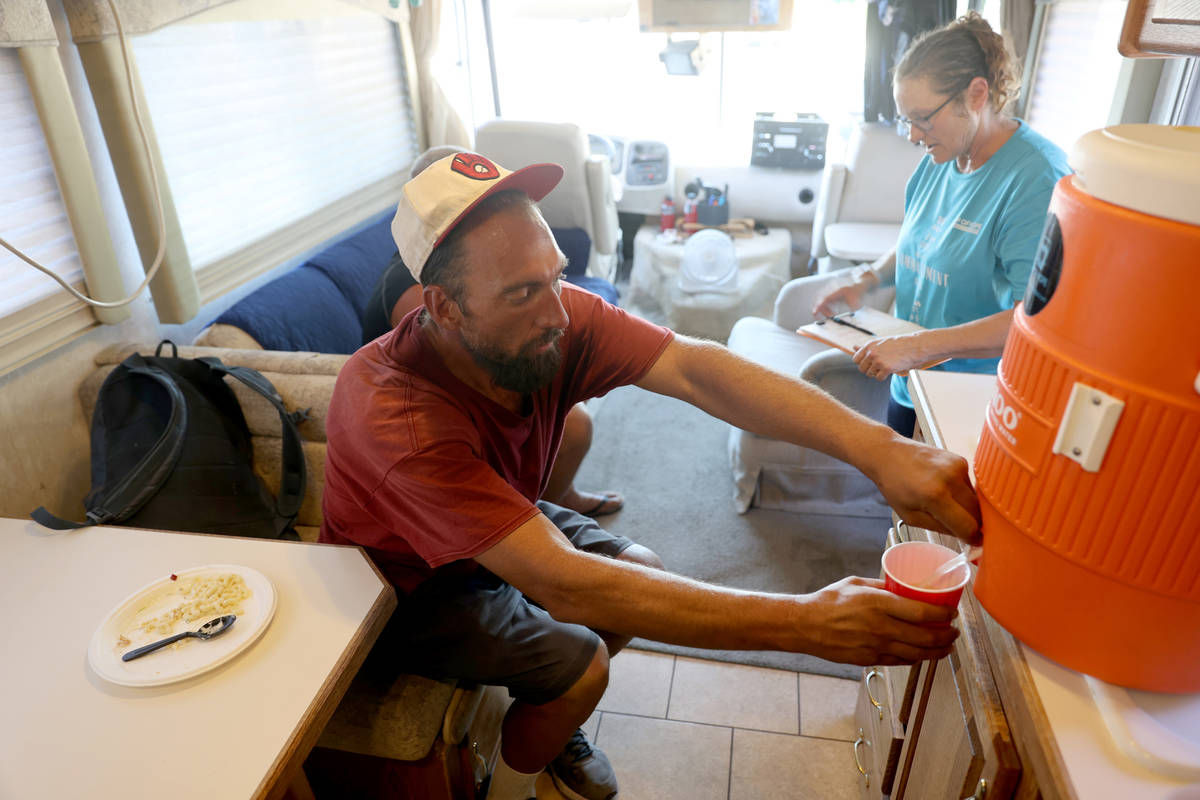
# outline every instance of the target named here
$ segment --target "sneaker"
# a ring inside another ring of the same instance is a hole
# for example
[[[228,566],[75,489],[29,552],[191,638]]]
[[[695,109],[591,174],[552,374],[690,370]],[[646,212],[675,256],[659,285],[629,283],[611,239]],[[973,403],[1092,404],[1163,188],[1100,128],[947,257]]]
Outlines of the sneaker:
[[[591,746],[582,730],[576,730],[561,753],[552,761],[547,770],[560,793],[571,800],[612,800],[618,796],[617,779],[609,761],[602,751]]]

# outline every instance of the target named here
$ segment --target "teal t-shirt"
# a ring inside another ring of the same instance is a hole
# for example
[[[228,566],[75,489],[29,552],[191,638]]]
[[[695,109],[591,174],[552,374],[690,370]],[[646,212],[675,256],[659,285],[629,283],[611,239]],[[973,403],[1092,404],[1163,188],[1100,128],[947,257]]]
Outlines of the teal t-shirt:
[[[1012,307],[1023,296],[1055,183],[1070,171],[1063,151],[1018,119],[1019,126],[1006,143],[977,170],[964,175],[953,160],[936,166],[927,154],[909,179],[906,190],[905,213],[896,251],[896,316],[930,328],[944,328],[976,320]],[[995,373],[1000,358],[954,359],[936,368],[962,372]],[[899,403],[912,408],[905,378],[892,376],[891,395]]]

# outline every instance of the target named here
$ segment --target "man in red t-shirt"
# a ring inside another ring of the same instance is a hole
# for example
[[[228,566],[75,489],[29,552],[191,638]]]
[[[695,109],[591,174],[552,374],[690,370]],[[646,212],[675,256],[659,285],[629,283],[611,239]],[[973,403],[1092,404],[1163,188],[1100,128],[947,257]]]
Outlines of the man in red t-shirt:
[[[635,636],[696,647],[787,650],[858,664],[908,664],[946,654],[958,632],[947,623],[955,611],[890,595],[879,580],[851,577],[809,595],[780,595],[725,589],[669,574],[654,553],[570,510],[539,501],[572,405],[627,383],[684,400],[741,428],[821,450],[861,468],[906,522],[977,540],[979,507],[962,458],[908,440],[843,406],[810,385],[747,362],[717,344],[691,339],[640,320],[561,280],[565,260],[534,204],[557,184],[563,169],[548,163],[510,172],[473,153],[462,153],[435,163],[406,185],[392,227],[401,256],[422,284],[424,310],[357,352],[341,371],[329,410],[322,541],[362,544],[396,587],[402,600],[377,651],[398,669],[507,687],[514,700],[503,722],[500,757],[487,797],[526,799],[543,767],[566,796],[591,800],[616,797],[616,780],[604,754],[590,748],[577,727],[590,715],[607,685],[609,658]]]

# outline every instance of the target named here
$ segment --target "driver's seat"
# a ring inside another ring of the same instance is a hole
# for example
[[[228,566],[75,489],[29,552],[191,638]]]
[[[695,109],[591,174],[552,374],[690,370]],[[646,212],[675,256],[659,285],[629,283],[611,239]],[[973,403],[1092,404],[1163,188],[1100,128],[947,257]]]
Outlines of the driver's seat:
[[[554,123],[497,119],[483,124],[476,131],[475,150],[511,171],[535,163],[553,162],[564,166],[564,176],[558,186],[539,202],[538,206],[552,229],[580,228],[587,233],[591,243],[587,267],[588,275],[610,280],[614,278],[619,257],[620,234],[613,188],[611,161],[605,155],[593,155],[588,136],[579,126],[572,123]]]

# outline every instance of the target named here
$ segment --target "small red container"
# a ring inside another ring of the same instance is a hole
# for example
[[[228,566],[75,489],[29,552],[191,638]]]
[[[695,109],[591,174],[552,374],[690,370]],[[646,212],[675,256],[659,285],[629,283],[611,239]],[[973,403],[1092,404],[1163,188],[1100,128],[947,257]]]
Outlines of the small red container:
[[[943,606],[956,607],[971,576],[970,567],[965,563],[927,584],[926,579],[945,563],[959,554],[948,548],[930,542],[915,541],[900,543],[885,550],[882,559],[885,585],[888,590],[901,596],[927,603]]]
[[[660,230],[664,232],[676,229],[675,205],[669,196],[665,198],[661,207]]]

